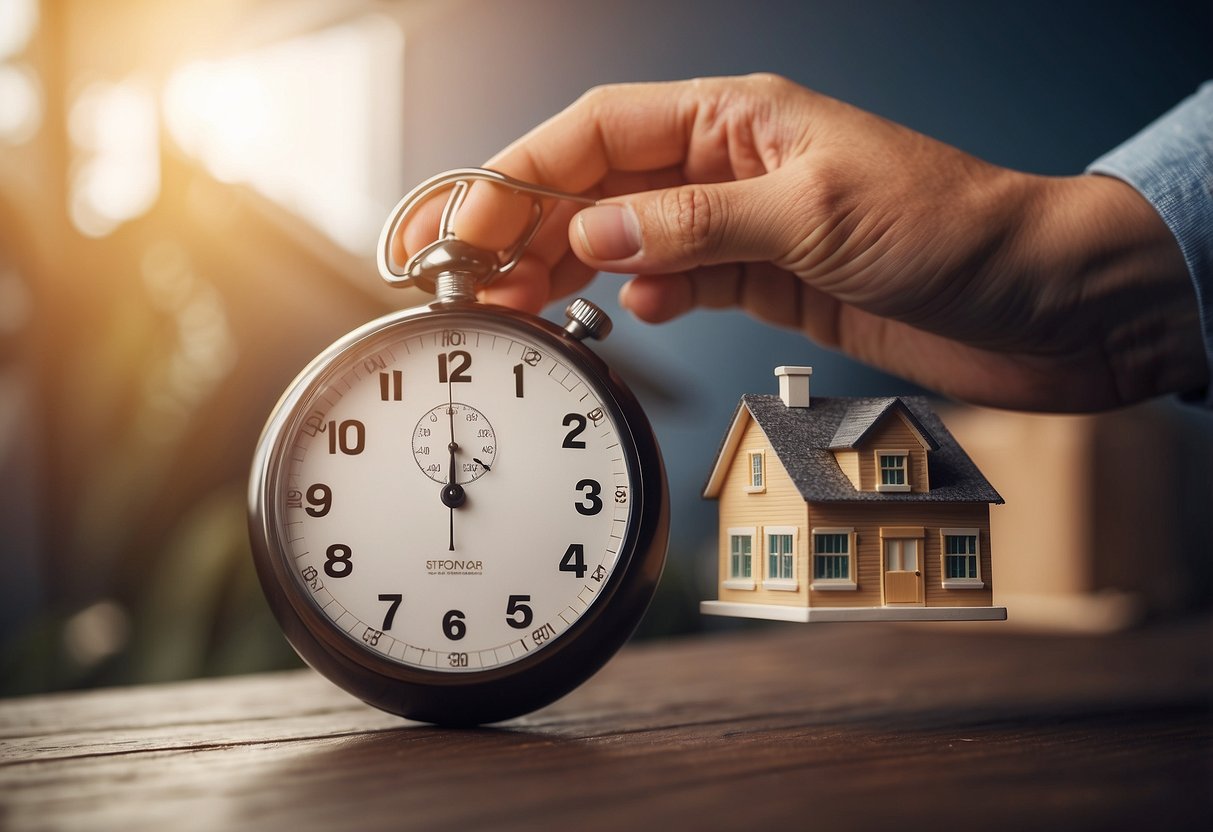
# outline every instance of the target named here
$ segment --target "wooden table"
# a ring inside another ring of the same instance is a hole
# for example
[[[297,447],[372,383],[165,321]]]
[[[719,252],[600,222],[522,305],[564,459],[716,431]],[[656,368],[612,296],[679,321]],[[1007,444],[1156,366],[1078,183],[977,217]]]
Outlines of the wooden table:
[[[1005,625],[793,625],[629,647],[580,690],[537,714],[486,730],[445,730],[401,721],[356,702],[309,671],[31,698],[0,703],[0,829],[452,829],[847,829],[1213,828],[1213,628],[1203,619],[1101,638],[1014,635]]]

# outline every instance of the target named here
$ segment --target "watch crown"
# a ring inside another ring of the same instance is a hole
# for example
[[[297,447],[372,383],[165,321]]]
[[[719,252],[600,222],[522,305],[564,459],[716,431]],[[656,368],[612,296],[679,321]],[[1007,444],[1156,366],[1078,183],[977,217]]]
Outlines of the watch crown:
[[[576,298],[567,306],[565,314],[569,320],[565,328],[568,333],[578,340],[582,340],[587,336],[599,340],[605,339],[611,332],[613,325],[608,315],[599,307],[593,303],[583,298]]]

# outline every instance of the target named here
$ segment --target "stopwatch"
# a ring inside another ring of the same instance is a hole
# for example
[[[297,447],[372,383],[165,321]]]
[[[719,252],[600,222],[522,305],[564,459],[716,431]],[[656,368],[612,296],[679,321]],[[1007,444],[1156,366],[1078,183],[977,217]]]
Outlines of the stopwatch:
[[[542,220],[544,199],[581,199],[478,168],[464,168],[428,179],[400,201],[385,224],[378,248],[379,271],[392,285],[420,287],[435,294],[433,303],[387,315],[350,332],[316,357],[289,386],[270,416],[255,453],[250,486],[250,530],[255,563],[266,598],[288,641],[306,662],[336,684],[374,706],[405,717],[453,726],[503,721],[551,703],[597,672],[633,632],[652,598],[664,564],[668,534],[668,491],[660,450],[645,413],[622,380],[583,341],[608,335],[611,321],[601,309],[580,298],[569,304],[564,327],[532,315],[479,302],[475,291],[516,264]],[[491,253],[471,246],[452,233],[453,217],[476,179],[533,197],[529,228],[509,251]],[[391,240],[405,220],[424,200],[450,189],[437,239],[400,266],[391,257]]]

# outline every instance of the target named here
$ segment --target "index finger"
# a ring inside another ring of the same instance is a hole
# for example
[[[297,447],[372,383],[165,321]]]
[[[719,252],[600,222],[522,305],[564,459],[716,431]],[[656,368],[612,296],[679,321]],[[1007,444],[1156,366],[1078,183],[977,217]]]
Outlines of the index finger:
[[[642,190],[670,186],[669,170],[680,170],[682,182],[717,182],[765,174],[769,164],[779,165],[776,149],[784,138],[774,115],[794,97],[807,91],[775,75],[760,74],[739,78],[710,78],[685,81],[609,85],[592,89],[565,110],[541,124],[490,160],[487,165],[515,178],[578,194],[597,188],[608,175],[632,174]],[[500,200],[493,188],[479,188],[455,224],[460,234],[468,238],[491,235],[492,226],[506,221],[513,228],[522,228],[516,207]]]
[[[541,124],[491,159],[486,166],[518,179],[577,194],[591,192],[612,171],[636,172],[663,171],[686,160],[697,103],[711,82],[664,82],[614,85],[592,89],[560,113]],[[504,247],[507,239],[523,230],[529,204],[501,188],[475,185],[454,224],[457,235],[476,244]]]

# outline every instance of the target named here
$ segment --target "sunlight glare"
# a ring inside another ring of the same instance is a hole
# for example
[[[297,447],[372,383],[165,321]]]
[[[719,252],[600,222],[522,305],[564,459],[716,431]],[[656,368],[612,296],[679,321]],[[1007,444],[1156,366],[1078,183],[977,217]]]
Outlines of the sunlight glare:
[[[69,130],[76,152],[69,202],[70,213],[77,228],[88,236],[104,236],[126,221],[141,215],[151,207],[159,194],[160,182],[158,122],[154,97],[145,86],[134,80],[118,83],[94,83],[85,88],[73,104],[69,116]]]
[[[39,16],[38,0],[0,0],[0,59],[7,58],[18,54],[25,49],[37,28]]]
[[[221,181],[244,183],[311,223],[347,250],[362,254],[370,253],[384,214],[399,194],[403,42],[397,22],[373,15],[220,60],[196,60],[184,65],[171,74],[164,91],[163,106],[167,130],[175,143]]]
[[[0,64],[0,139],[15,145],[23,143],[34,137],[41,125],[43,110],[42,92],[36,74],[27,66],[15,64]]]

